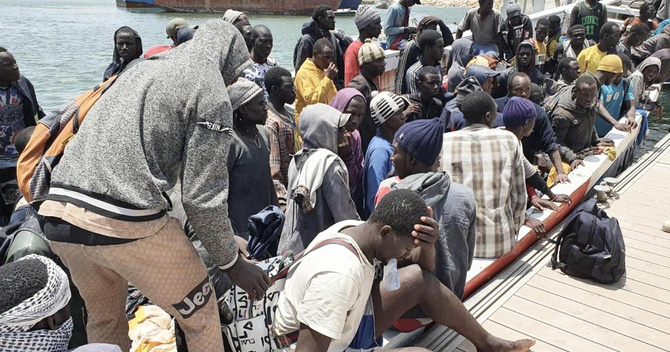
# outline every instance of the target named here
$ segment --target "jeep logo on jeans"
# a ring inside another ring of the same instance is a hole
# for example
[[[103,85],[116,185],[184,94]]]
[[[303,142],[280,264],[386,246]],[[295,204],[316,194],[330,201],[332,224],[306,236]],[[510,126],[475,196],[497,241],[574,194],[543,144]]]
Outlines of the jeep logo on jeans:
[[[185,319],[190,317],[198,310],[207,304],[213,293],[213,289],[208,277],[207,277],[190,292],[186,296],[181,302],[173,305],[173,306]]]

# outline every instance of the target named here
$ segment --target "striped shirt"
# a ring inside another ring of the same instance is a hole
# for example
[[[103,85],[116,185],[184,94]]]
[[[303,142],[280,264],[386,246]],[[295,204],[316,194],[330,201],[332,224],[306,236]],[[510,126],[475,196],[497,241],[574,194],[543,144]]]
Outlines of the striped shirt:
[[[294,134],[296,130],[296,126],[292,115],[291,117],[283,115],[278,112],[268,103],[267,117],[265,125],[269,132],[270,153],[269,158],[271,172],[274,185],[277,196],[281,203],[285,203],[288,183],[288,170],[292,157],[295,153]],[[287,113],[294,114],[293,110],[286,105]]]
[[[516,136],[505,130],[491,129],[481,124],[474,124],[461,130],[444,134],[441,164],[442,169],[450,175],[453,182],[460,183],[473,190],[477,201],[475,257],[486,258],[495,258],[511,251],[515,243],[515,238],[525,218],[526,200],[525,178],[522,148]]]

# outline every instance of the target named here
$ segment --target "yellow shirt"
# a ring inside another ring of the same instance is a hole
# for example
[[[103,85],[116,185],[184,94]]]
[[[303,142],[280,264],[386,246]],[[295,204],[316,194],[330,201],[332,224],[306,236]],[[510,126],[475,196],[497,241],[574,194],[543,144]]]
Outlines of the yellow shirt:
[[[595,75],[599,63],[603,57],[607,55],[607,52],[603,52],[599,50],[597,45],[593,45],[581,51],[577,59],[580,66],[580,73],[590,72]]]
[[[543,66],[545,63],[547,59],[547,48],[545,43],[540,41],[534,40],[534,42],[536,49],[536,56],[535,65],[538,66]]]
[[[303,63],[296,74],[294,82],[296,92],[295,109],[295,116],[296,126],[299,126],[299,120],[302,110],[305,106],[320,103],[328,104],[338,91],[333,81],[325,75],[325,71],[318,68],[313,62],[311,58],[307,58]],[[301,146],[302,139],[299,132],[299,128],[296,129],[295,142],[296,146]]]

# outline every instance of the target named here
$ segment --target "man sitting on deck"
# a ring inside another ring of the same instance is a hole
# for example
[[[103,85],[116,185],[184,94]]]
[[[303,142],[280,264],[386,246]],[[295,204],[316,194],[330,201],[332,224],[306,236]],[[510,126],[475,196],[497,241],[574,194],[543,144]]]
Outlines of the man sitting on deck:
[[[367,6],[360,6],[357,11],[354,20],[356,26],[359,32],[358,38],[349,45],[344,55],[344,85],[347,86],[353,78],[360,74],[360,67],[358,55],[360,49],[367,39],[377,38],[381,33],[381,18],[379,13],[375,8]]]
[[[468,30],[472,32],[473,48],[472,55],[482,55],[499,57],[499,46],[502,41],[501,29],[502,23],[502,16],[500,12],[493,8],[493,0],[479,0],[479,8],[470,9],[466,14],[460,23],[457,30],[456,39],[461,38],[464,32]]]
[[[409,189],[418,192],[427,204],[433,208],[435,217],[440,226],[438,239],[435,245],[435,276],[460,299],[463,295],[467,272],[471,267],[475,245],[475,230],[476,202],[472,190],[451,180],[446,172],[432,172],[438,160],[443,142],[444,125],[437,119],[412,121],[405,124],[396,133],[393,145],[394,150],[391,157],[397,176],[385,180],[381,183],[375,199],[376,204],[392,190]],[[421,248],[415,248],[415,257],[420,257]]]
[[[443,146],[441,168],[451,176],[454,182],[461,183],[474,191],[477,202],[476,240],[475,257],[486,258],[495,258],[510,252],[514,246],[516,236],[524,221],[527,196],[526,192],[522,148],[516,136],[508,131],[491,128],[497,116],[496,105],[492,97],[484,92],[473,92],[466,96],[461,103],[460,107],[468,126],[459,131],[445,133]]]
[[[388,9],[384,17],[383,24],[383,29],[387,39],[387,48],[391,50],[402,50],[405,46],[409,35],[417,32],[417,28],[409,26],[410,10],[411,6],[417,4],[421,4],[420,0],[400,0],[393,3]]]
[[[381,337],[396,319],[410,310],[420,310],[440,324],[450,327],[471,341],[479,352],[493,351],[500,352],[525,352],[536,343],[532,340],[505,341],[486,332],[451,291],[440,282],[432,272],[435,268],[435,243],[439,238],[438,223],[431,217],[432,211],[415,191],[397,190],[386,195],[367,222],[353,221],[340,222],[319,234],[307,249],[318,253],[304,256],[299,265],[294,265],[289,271],[284,290],[280,296],[271,329],[278,336],[298,332],[296,352],[344,351],[354,339],[373,342],[368,348],[375,348],[374,340]],[[383,285],[381,280],[375,280],[375,262],[387,263],[396,258],[400,260],[399,269],[386,268],[397,280],[397,285]],[[371,305],[375,319],[363,319],[364,313]],[[424,348],[408,347],[397,351],[427,352]],[[411,255],[416,247],[421,247],[421,258]],[[328,240],[333,241],[316,249],[317,245]]]
[[[552,113],[552,126],[557,138],[557,142],[561,145],[560,150],[563,161],[569,164],[571,170],[583,164],[583,159],[594,146],[613,146],[613,141],[606,139],[599,139],[595,131],[595,124],[598,113],[599,100],[598,83],[592,75],[582,75],[576,81],[571,90],[567,90],[560,96],[556,107]]]

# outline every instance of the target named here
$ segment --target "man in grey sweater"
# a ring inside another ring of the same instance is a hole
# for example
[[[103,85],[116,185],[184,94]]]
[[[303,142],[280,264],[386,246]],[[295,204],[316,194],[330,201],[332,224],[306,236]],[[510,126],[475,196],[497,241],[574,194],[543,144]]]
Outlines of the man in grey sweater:
[[[233,26],[218,19],[201,25],[193,40],[163,54],[153,57],[125,71],[89,112],[85,122],[74,139],[69,143],[59,164],[54,170],[49,194],[39,211],[45,218],[45,233],[54,251],[70,269],[72,278],[86,302],[89,315],[87,329],[89,341],[114,343],[129,351],[128,326],[125,313],[127,283],[131,282],[151,300],[176,318],[185,333],[190,351],[224,351],[215,297],[204,266],[176,219],[165,215],[170,203],[162,194],[181,180],[182,201],[186,215],[214,262],[254,299],[262,296],[268,285],[268,278],[260,269],[239,257],[227,213],[228,179],[226,164],[232,130],[232,110],[226,87],[234,81],[250,63],[243,38]]]

